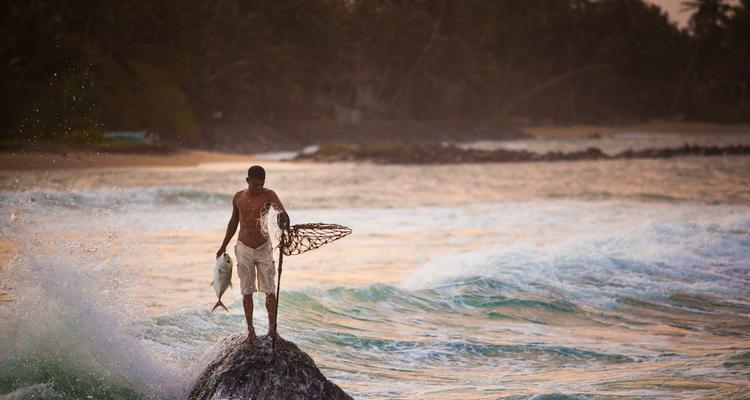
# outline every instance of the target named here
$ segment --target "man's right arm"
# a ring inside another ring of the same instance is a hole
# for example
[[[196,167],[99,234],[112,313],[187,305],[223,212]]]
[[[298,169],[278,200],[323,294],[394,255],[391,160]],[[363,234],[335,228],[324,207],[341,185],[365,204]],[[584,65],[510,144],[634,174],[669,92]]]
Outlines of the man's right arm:
[[[217,258],[221,256],[226,252],[226,248],[236,231],[239,223],[239,210],[236,205],[236,201],[239,193],[234,196],[232,203],[233,209],[232,215],[228,223],[226,232],[225,237],[219,250],[217,251],[216,256]]]

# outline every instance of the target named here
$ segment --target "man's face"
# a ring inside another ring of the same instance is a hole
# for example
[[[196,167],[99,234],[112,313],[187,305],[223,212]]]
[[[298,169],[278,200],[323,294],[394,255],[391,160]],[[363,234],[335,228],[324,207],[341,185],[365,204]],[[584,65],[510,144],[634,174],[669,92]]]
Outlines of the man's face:
[[[260,192],[263,188],[264,182],[265,181],[257,178],[253,178],[247,177],[246,180],[249,186],[249,190],[250,190],[252,194],[256,194]]]

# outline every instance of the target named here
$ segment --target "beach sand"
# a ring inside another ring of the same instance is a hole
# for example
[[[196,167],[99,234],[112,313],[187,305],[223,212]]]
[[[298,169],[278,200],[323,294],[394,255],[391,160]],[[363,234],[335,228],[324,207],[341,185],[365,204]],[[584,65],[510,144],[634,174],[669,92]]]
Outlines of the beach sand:
[[[34,152],[6,151],[0,152],[0,170],[59,169],[84,168],[151,167],[185,167],[208,163],[235,162],[251,162],[255,156],[196,150],[184,150],[176,153],[164,155],[154,154],[126,154],[78,151],[70,152]],[[656,121],[640,124],[612,126],[602,125],[544,125],[521,128],[538,139],[564,139],[589,138],[596,134],[603,136],[608,136],[620,133],[677,134],[714,134],[718,135],[729,134],[750,134],[750,124],[727,124],[684,122],[661,122]]]
[[[172,166],[176,167],[193,166],[205,163],[249,161],[253,158],[249,155],[234,154],[195,150],[184,150],[176,153],[163,155],[155,154],[132,154],[85,152],[15,152],[7,151],[0,153],[0,170],[56,169],[87,168],[145,167],[157,167]]]
[[[750,134],[750,124],[727,124],[692,122],[666,122],[655,121],[640,124],[622,125],[543,125],[520,128],[538,139],[564,139],[587,138],[597,134],[606,136],[623,133],[673,134],[703,135],[710,134],[722,135],[727,134]]]

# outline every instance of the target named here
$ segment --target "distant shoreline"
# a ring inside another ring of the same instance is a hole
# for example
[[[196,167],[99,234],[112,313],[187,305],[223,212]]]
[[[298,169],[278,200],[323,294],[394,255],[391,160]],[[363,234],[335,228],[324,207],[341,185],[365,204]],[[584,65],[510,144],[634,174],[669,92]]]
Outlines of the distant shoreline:
[[[691,135],[703,135],[750,134],[750,124],[725,124],[701,122],[679,122],[654,121],[645,123],[622,125],[588,125],[584,124],[562,125],[542,125],[525,127],[521,129],[538,139],[567,139],[590,138],[596,135],[607,136],[624,133],[674,134]]]
[[[183,149],[173,153],[165,154],[141,153],[115,153],[84,151],[21,151],[3,150],[0,154],[0,170],[38,170],[61,169],[117,168],[128,167],[188,167],[206,163],[252,162],[254,155],[190,149]],[[745,134],[750,135],[750,124],[725,124],[694,122],[655,122],[615,126],[601,125],[547,125],[524,127],[523,131],[538,139],[569,139],[588,138],[598,135],[603,137],[624,133],[645,133],[657,135],[679,134],[688,135],[706,134],[710,135]]]
[[[3,151],[0,155],[0,170],[38,170],[71,169],[111,168],[132,167],[188,167],[206,163],[215,163],[252,161],[252,156],[247,155],[189,149],[167,154],[151,154],[113,153],[82,151],[58,152],[45,151],[39,152]]]

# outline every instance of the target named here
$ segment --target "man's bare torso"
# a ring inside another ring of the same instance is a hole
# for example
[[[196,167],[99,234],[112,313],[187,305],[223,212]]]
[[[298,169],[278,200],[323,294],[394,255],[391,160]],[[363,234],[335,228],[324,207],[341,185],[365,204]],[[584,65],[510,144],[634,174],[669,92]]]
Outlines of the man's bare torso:
[[[249,190],[245,189],[235,194],[234,200],[234,204],[239,211],[239,220],[240,228],[238,240],[247,246],[253,248],[257,248],[263,244],[269,239],[267,235],[267,221],[265,217],[273,201],[276,197],[273,191],[268,189],[262,189],[258,194],[252,194]]]

